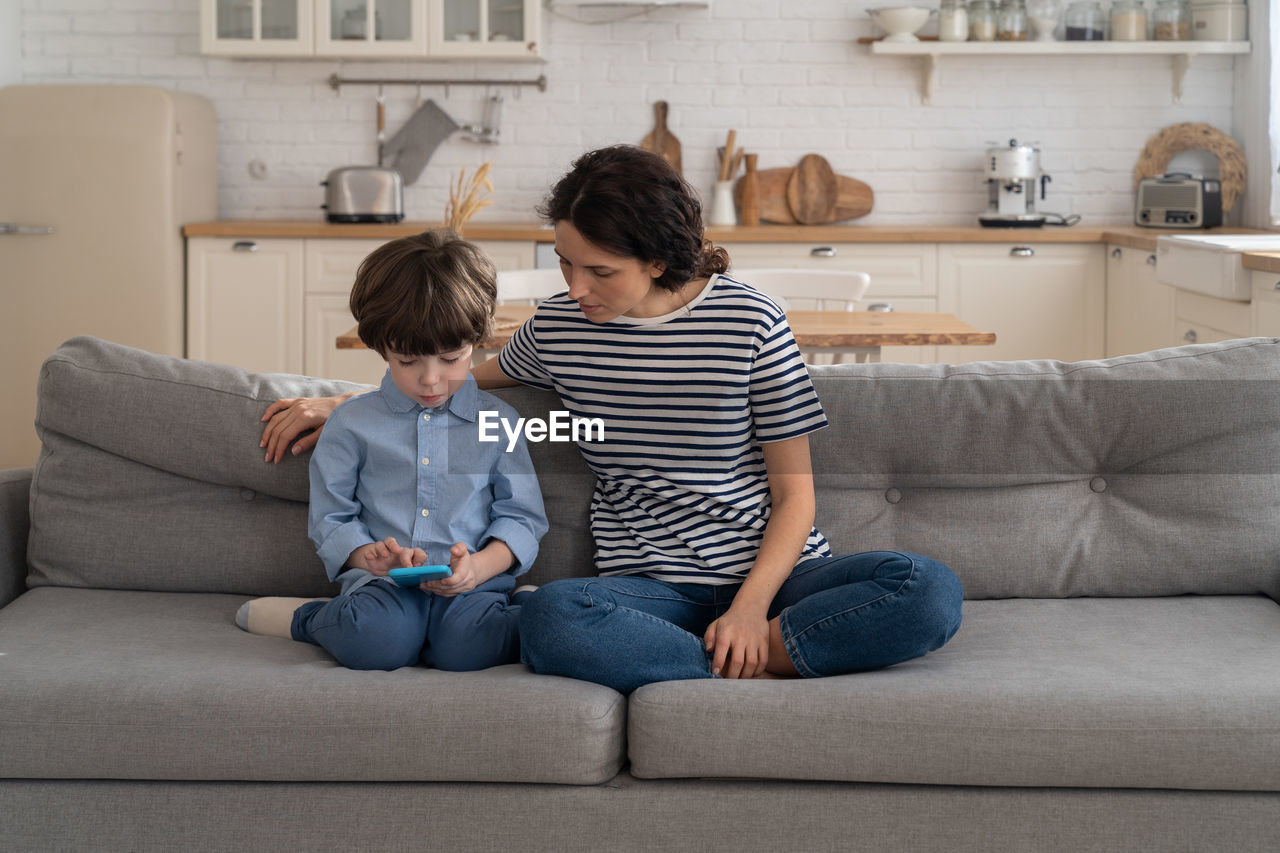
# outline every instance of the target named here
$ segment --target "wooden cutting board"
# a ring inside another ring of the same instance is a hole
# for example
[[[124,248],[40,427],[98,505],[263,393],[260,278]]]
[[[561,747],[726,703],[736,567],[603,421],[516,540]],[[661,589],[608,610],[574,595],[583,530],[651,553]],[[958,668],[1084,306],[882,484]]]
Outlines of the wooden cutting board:
[[[787,199],[788,187],[794,168],[785,167],[757,171],[759,215],[761,221],[777,224],[801,224],[792,212]],[[863,182],[843,175],[836,175],[836,197],[834,209],[828,218],[817,224],[843,221],[863,216],[871,212],[874,202],[874,194],[870,186]],[[741,178],[735,187],[735,198],[741,206]]]
[[[836,174],[826,159],[816,154],[806,154],[794,169],[787,182],[786,199],[792,215],[800,224],[817,224],[830,221],[836,207],[837,187]]]
[[[668,103],[664,101],[659,101],[654,103],[655,121],[655,127],[641,142],[642,149],[658,153],[672,165],[678,173],[682,174],[682,150],[681,143],[669,130],[667,125],[668,111]]]

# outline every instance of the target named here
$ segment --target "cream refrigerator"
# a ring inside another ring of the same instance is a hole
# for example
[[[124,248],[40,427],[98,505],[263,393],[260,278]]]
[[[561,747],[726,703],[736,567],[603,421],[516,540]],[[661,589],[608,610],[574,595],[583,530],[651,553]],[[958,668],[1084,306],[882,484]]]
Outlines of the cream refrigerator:
[[[205,98],[155,87],[53,84],[0,87],[0,374],[3,378],[3,402],[0,406],[0,468],[31,466],[39,452],[34,423],[36,385],[41,362],[68,337],[87,334],[162,354],[184,356],[184,224],[217,217],[216,120],[212,106]]]

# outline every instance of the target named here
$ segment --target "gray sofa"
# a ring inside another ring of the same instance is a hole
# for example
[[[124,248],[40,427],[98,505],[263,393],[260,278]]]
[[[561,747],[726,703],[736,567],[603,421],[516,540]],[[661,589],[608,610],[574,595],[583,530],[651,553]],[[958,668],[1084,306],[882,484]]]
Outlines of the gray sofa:
[[[810,681],[699,681],[650,684],[627,697],[591,683],[536,675],[518,664],[465,675],[411,667],[390,673],[345,671],[317,647],[240,632],[232,617],[249,595],[332,593],[306,535],[307,459],[263,464],[259,415],[276,397],[337,392],[344,384],[160,357],[81,337],[62,346],[42,368],[37,424],[44,448],[36,467],[0,476],[0,850],[632,850],[1277,850],[1280,840],[1280,340],[1250,339],[1087,363],[1028,362],[935,366],[885,364],[814,367],[815,383],[833,426],[812,438],[820,525],[838,551],[891,548],[930,553],[951,565],[965,583],[964,625],[951,643],[929,656],[881,671]],[[572,446],[532,444],[552,527],[531,576],[537,582],[592,571],[586,516],[592,478]],[[527,416],[559,407],[554,395],[517,388],[502,395]]]

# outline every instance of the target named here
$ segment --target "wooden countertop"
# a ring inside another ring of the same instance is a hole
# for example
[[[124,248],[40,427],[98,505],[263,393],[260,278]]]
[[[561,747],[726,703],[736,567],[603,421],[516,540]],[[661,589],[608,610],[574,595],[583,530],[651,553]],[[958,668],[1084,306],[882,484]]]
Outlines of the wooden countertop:
[[[1100,243],[1156,251],[1156,238],[1164,234],[1206,233],[1239,234],[1262,233],[1252,228],[1219,228],[1190,232],[1183,228],[1139,228],[1134,225],[1112,225],[1029,228],[987,228],[958,225],[790,225],[737,225],[707,229],[707,238],[718,243],[1057,243]],[[392,240],[438,227],[439,223],[414,220],[393,224],[332,224],[320,219],[221,219],[184,225],[182,232],[186,237],[240,237],[264,239],[269,237],[334,238],[365,237],[375,240]],[[475,240],[512,240],[550,243],[557,239],[551,229],[534,222],[476,222],[467,225],[465,236]]]
[[[789,311],[786,316],[799,347],[808,348],[948,345],[990,345],[996,342],[996,333],[980,330],[965,323],[952,314],[923,312],[823,311]],[[497,349],[504,345],[518,327],[535,312],[534,305],[497,305],[494,335],[482,345],[488,349]],[[365,346],[353,328],[336,338],[337,349],[361,349]]]
[[[1244,253],[1242,261],[1244,267],[1249,269],[1280,274],[1280,252],[1250,252]]]
[[[715,242],[888,243],[1104,243],[1154,251],[1158,235],[1188,233],[1186,229],[1149,229],[1132,226],[1087,226],[1000,229],[975,226],[906,226],[845,224],[816,226],[761,225],[707,228],[707,237]],[[415,234],[441,223],[425,221],[405,221],[395,224],[332,224],[319,220],[290,220],[246,219],[203,222],[184,225],[183,234],[188,237],[267,238],[355,238],[388,239]],[[555,239],[552,230],[535,222],[478,222],[469,223],[464,235],[475,240],[513,240],[551,243]],[[1200,233],[1255,233],[1255,229],[1223,228]]]

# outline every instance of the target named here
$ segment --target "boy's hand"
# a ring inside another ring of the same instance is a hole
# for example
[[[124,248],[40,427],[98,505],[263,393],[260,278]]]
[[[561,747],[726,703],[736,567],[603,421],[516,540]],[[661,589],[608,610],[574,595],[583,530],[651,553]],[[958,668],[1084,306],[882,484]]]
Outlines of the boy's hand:
[[[452,597],[473,590],[478,584],[473,557],[464,543],[458,542],[451,547],[449,564],[452,574],[449,578],[435,581],[424,582],[420,586],[424,591],[445,597]]]
[[[394,537],[388,537],[385,541],[370,543],[359,547],[352,552],[347,561],[348,566],[365,570],[379,576],[387,576],[391,569],[424,565],[426,561],[426,554],[422,549],[403,547],[399,545]]]

